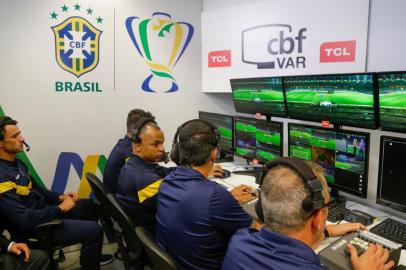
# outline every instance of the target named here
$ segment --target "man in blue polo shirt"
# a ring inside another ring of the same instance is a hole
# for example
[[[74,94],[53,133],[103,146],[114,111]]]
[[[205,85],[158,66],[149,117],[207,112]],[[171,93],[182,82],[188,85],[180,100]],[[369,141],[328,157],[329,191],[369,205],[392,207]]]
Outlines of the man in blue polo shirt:
[[[215,182],[207,178],[212,168],[217,155],[218,133],[213,126],[209,123],[197,119],[185,123],[178,129],[179,141],[175,146],[178,150],[180,166],[165,178],[160,187],[158,193],[156,239],[159,245],[175,258],[184,269],[220,269],[229,240],[236,230],[249,227],[252,221],[248,214],[242,209],[231,193]]]
[[[152,118],[140,118],[134,128],[132,136],[132,153],[122,169],[119,177],[117,191],[115,195],[120,203],[126,211],[134,220],[137,224],[142,226],[154,233],[156,220],[155,216],[156,212],[156,194],[164,176],[174,169],[161,166],[156,163],[161,160],[164,153],[164,135],[162,131]]]
[[[261,193],[262,208],[264,215],[265,225],[259,232],[246,229],[239,230],[231,240],[221,269],[227,270],[250,269],[260,270],[281,269],[314,269],[323,270],[328,269],[320,263],[318,255],[313,251],[326,236],[339,236],[364,228],[360,223],[352,223],[326,226],[327,210],[325,206],[316,210],[305,211],[303,204],[304,198],[309,197],[309,191],[305,188],[304,181],[297,172],[286,166],[279,165],[272,168],[263,181]],[[380,246],[371,245],[359,258],[354,247],[349,244],[352,264],[355,270],[365,270],[388,269],[394,265],[393,261],[387,262],[388,252]],[[308,163],[314,174],[322,184],[323,188],[322,195],[325,202],[329,202],[330,198],[323,170],[320,166],[314,163]]]
[[[52,230],[52,239],[54,245],[69,245],[81,243],[81,250],[80,263],[83,269],[100,269],[101,252],[103,241],[103,232],[101,226],[97,223],[98,215],[93,201],[89,199],[77,199],[76,193],[58,194],[38,185],[32,180],[24,163],[17,158],[17,153],[24,151],[24,138],[21,134],[16,121],[6,115],[0,118],[0,213],[3,224],[12,235],[25,235],[30,233],[36,225],[55,219],[64,219],[64,224]],[[112,261],[112,255],[105,255],[103,261]]]
[[[132,146],[131,139],[132,131],[137,122],[141,117],[151,118],[153,121],[155,118],[150,112],[146,112],[141,109],[133,109],[128,113],[126,127],[127,125],[127,133],[123,138],[119,140],[112,150],[108,158],[105,168],[103,178],[103,184],[111,193],[115,193],[117,189],[118,181],[119,174],[121,169],[124,165],[126,160],[128,159],[132,152]]]

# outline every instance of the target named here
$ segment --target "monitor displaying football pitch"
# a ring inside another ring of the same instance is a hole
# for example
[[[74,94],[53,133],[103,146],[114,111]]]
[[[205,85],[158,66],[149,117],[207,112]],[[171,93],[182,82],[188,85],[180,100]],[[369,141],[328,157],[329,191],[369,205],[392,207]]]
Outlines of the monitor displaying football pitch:
[[[235,108],[236,111],[242,113],[253,113],[251,114],[259,113],[274,116],[285,116],[286,114],[285,104],[281,77],[268,77],[266,78],[234,79],[230,80]]]
[[[396,73],[383,73],[378,75],[379,95],[380,126],[381,126],[383,130],[387,130],[401,132],[406,132],[406,72],[398,72]]]
[[[352,74],[348,75],[332,75],[300,76],[288,77],[284,78],[284,86],[286,94],[287,108],[289,117],[299,119],[318,122],[327,120],[334,124],[370,128],[376,128],[374,109],[374,86],[372,74]]]

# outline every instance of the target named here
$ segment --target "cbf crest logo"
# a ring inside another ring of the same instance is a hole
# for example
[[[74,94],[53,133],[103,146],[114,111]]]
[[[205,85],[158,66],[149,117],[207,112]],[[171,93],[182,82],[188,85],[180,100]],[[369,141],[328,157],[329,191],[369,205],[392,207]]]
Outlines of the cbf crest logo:
[[[179,87],[173,74],[173,69],[183,55],[191,40],[194,32],[193,26],[186,22],[175,22],[169,14],[160,12],[155,12],[151,18],[128,17],[125,22],[128,33],[138,53],[143,59],[147,65],[151,73],[142,83],[142,89],[147,92],[164,92],[168,93],[177,91]]]
[[[93,70],[97,65],[99,61],[100,36],[102,32],[84,18],[79,16],[73,16],[66,19],[59,24],[52,27],[55,39],[55,54],[58,65],[63,69],[79,77],[84,74]],[[75,5],[70,7],[65,5],[61,7],[61,14],[57,14],[55,11],[50,14],[52,19],[56,19],[60,15],[71,10],[77,13],[85,11],[90,18],[92,16],[94,11],[90,8],[81,7],[78,3]],[[96,18],[97,23],[102,23],[103,19],[100,17]]]

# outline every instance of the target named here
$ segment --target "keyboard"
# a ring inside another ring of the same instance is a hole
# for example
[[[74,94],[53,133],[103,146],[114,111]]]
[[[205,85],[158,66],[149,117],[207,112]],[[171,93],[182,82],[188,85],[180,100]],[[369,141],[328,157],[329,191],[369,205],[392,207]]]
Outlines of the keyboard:
[[[345,213],[349,210],[345,208],[344,207],[333,204],[328,207],[329,211],[328,210],[328,215],[327,219],[328,221],[334,223],[343,220],[344,218]]]
[[[397,243],[402,244],[402,248],[406,250],[406,224],[400,222],[390,218],[387,218],[382,222],[370,229],[371,232],[385,238]]]

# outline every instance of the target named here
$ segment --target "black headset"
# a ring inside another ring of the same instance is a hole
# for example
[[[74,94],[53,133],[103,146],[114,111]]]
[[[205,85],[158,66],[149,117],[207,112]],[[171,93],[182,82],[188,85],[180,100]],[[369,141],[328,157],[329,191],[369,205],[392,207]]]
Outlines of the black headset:
[[[145,117],[141,117],[136,123],[133,129],[132,128],[132,133],[131,140],[136,143],[141,141],[141,138],[139,137],[141,129],[148,123],[152,123],[157,124],[155,120],[151,118]]]
[[[297,172],[304,182],[305,188],[309,191],[310,195],[305,198],[302,203],[302,208],[307,212],[309,212],[320,209],[324,207],[324,199],[322,193],[323,187],[321,183],[317,178],[309,166],[301,159],[293,157],[282,157],[269,162],[263,166],[262,170],[261,175],[260,185],[262,186],[263,181],[266,176],[271,169],[279,165],[285,166]],[[258,217],[264,223],[264,217],[261,199],[261,194],[259,194],[257,202],[255,206],[255,210]]]
[[[215,140],[212,145],[216,148],[220,139],[220,133],[216,126],[209,122],[201,119],[193,119],[184,123],[178,127],[173,139],[171,153],[170,152],[170,157],[173,162],[178,165],[180,164],[180,163],[179,142],[179,140],[178,142],[180,132],[183,128],[185,126],[190,123],[195,121],[199,121],[205,124],[210,127],[211,130],[215,136]]]

